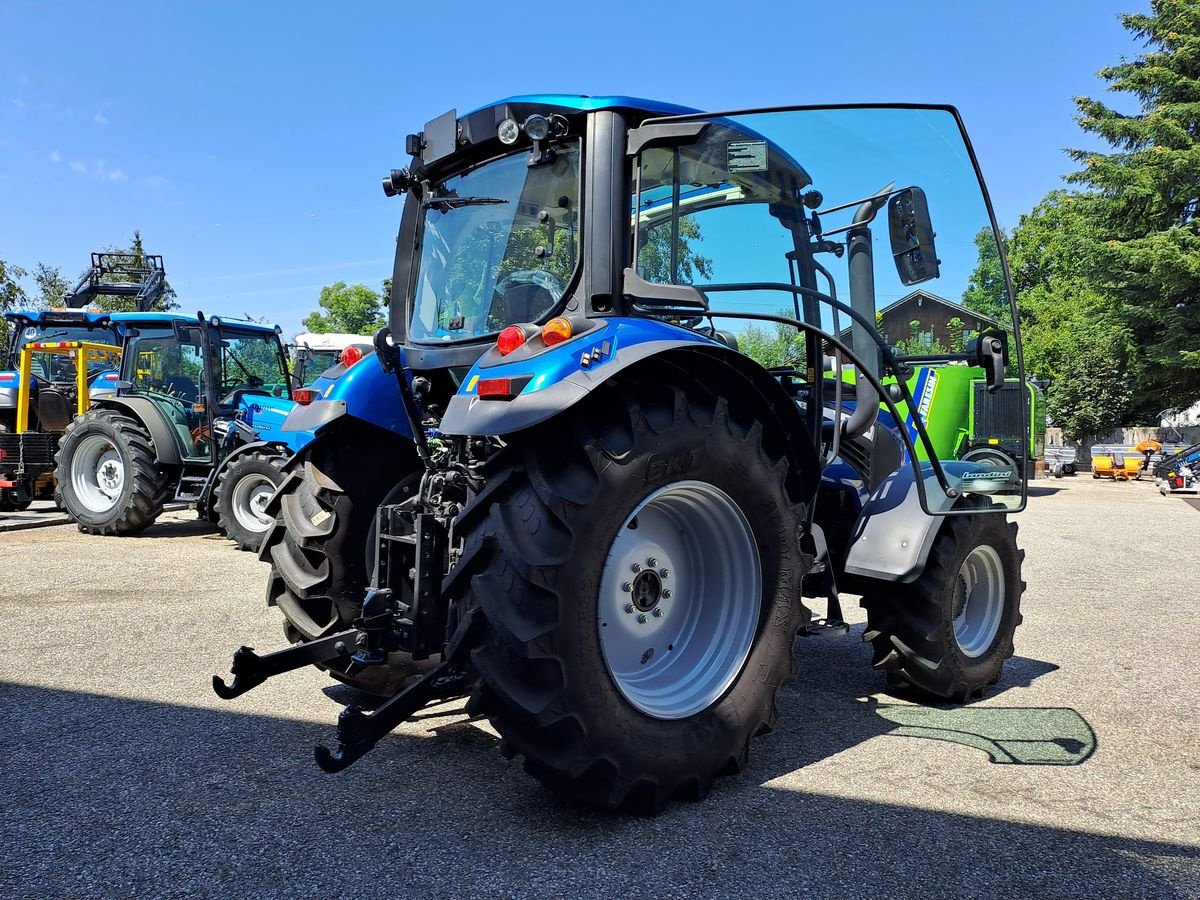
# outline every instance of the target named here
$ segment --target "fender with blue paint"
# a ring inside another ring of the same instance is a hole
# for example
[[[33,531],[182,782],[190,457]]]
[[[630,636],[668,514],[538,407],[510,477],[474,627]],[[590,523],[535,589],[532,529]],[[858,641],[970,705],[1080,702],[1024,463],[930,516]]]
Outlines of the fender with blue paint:
[[[596,326],[564,343],[535,354],[522,356],[519,350],[512,355],[521,357],[510,362],[493,347],[476,362],[449,403],[438,430],[453,435],[504,435],[527,429],[573,406],[614,375],[638,361],[678,348],[700,348],[729,353],[736,352],[704,335],[656,319],[617,317],[595,320]],[[480,380],[504,379],[521,386],[515,397],[506,400],[484,399],[477,394]],[[532,337],[528,343],[540,342],[540,337]]]
[[[241,420],[255,431],[262,442],[272,444],[285,446],[293,453],[298,452],[312,440],[315,435],[311,430],[296,431],[284,430],[284,423],[297,404],[288,398],[251,394],[239,397],[239,407],[242,413]]]
[[[411,440],[413,436],[405,414],[401,395],[395,374],[384,371],[377,355],[371,354],[349,367],[333,367],[315,381],[310,388],[320,396],[309,404],[296,404],[282,425],[282,432],[308,431],[314,434],[333,422],[346,417],[357,418]]]

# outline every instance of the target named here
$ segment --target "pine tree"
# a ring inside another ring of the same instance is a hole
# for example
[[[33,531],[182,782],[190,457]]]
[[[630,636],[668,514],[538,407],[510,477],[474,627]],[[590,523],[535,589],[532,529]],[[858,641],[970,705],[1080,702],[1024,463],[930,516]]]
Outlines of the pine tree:
[[[1067,178],[1084,189],[1077,197],[1098,238],[1095,286],[1115,299],[1121,317],[1141,349],[1143,366],[1134,403],[1143,418],[1169,405],[1190,403],[1200,396],[1200,0],[1151,0],[1151,13],[1122,15],[1122,22],[1144,45],[1147,52],[1100,71],[1110,90],[1135,97],[1140,111],[1127,115],[1096,99],[1076,98],[1079,126],[1110,144],[1112,152],[1068,151],[1083,168]]]

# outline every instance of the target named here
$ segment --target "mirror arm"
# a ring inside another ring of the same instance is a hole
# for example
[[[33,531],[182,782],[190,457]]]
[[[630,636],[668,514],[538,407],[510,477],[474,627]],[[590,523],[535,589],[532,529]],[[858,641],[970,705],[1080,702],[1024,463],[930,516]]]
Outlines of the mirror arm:
[[[860,386],[855,409],[845,422],[844,429],[846,438],[854,438],[864,433],[875,423],[880,407],[880,395],[869,382],[878,380],[880,373],[878,343],[857,318],[851,325],[851,346],[870,377],[866,383]],[[848,233],[848,258],[850,306],[864,321],[873,321],[876,313],[873,254],[870,228],[865,224],[858,224]],[[865,215],[868,222],[873,212],[863,209],[873,205],[869,200],[857,211],[856,222]]]

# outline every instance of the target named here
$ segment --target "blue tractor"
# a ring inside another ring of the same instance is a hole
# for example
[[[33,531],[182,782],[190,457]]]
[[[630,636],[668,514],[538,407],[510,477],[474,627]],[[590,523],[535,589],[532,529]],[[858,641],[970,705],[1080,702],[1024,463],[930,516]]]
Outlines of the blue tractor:
[[[86,533],[120,535],[139,533],[155,521],[166,502],[188,502],[222,529],[241,549],[256,550],[274,518],[265,512],[266,503],[282,478],[281,464],[309,441],[311,434],[281,429],[294,404],[286,357],[276,328],[250,322],[166,313],[139,313],[123,331],[121,369],[112,394],[93,399],[92,408],[66,426],[56,454],[57,501]]]
[[[13,311],[4,313],[9,335],[5,368],[0,374],[0,511],[24,510],[36,499],[52,499],[54,492],[54,457],[60,437],[79,408],[78,353],[30,353],[30,383],[23,384],[19,368],[23,349],[41,344],[88,344],[120,347],[124,328],[154,324],[156,314],[134,313],[107,313],[91,310],[57,309],[53,310]],[[88,395],[93,399],[115,392],[118,374],[111,358],[97,358],[87,363]],[[25,429],[18,430],[19,408],[24,395]]]
[[[632,98],[548,95],[511,98],[461,116],[450,111],[407,139],[411,165],[384,178],[384,193],[404,200],[393,275],[390,326],[375,337],[376,355],[326,373],[284,425],[317,436],[285,466],[287,475],[268,510],[278,516],[260,552],[272,566],[267,599],[283,612],[292,647],[261,655],[243,646],[232,659],[233,682],[213,678],[217,694],[230,699],[282,672],[315,663],[343,681],[391,698],[369,713],[351,705],[339,717],[337,749],[316,748],[320,767],[337,772],[361,757],[384,735],[434,698],[468,693],[468,713],[486,716],[532,775],[565,794],[598,806],[656,812],[674,798],[703,798],[715,777],[744,767],[750,739],[776,724],[775,693],[797,675],[795,636],[845,634],[839,591],[861,595],[873,664],[896,688],[966,702],[1000,679],[1020,616],[1022,554],[1006,514],[1024,508],[1024,473],[989,463],[940,460],[925,424],[940,366],[971,366],[993,392],[1023,372],[1008,275],[974,287],[979,254],[1001,254],[988,198],[957,113],[949,107],[811,107],[711,114]],[[901,354],[876,322],[876,309],[935,279],[941,303],[913,304],[917,354]],[[968,336],[944,353],[956,303],[1003,327]]]

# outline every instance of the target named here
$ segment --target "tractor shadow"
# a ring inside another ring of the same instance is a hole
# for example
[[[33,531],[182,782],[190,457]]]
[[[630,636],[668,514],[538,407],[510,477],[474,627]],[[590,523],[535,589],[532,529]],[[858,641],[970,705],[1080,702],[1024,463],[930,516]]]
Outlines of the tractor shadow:
[[[1066,488],[1059,486],[1053,486],[1038,484],[1030,484],[1027,488],[1028,496],[1033,497],[1051,496],[1064,490]]]
[[[911,692],[889,690],[884,675],[870,668],[870,649],[860,641],[865,626],[858,624],[842,638],[799,638],[794,651],[800,664],[799,681],[782,690],[778,697],[779,721],[773,738],[753,745],[752,766],[763,781],[815,764],[880,736],[916,737],[962,745],[984,752],[993,764],[1026,765],[1080,765],[1094,753],[1099,741],[1090,724],[1074,709],[1013,706],[998,703],[1010,689],[1027,687],[1037,679],[1058,669],[1056,664],[1016,655],[1006,663],[1002,681],[985,692],[986,704],[962,705],[936,702]]]
[[[1082,765],[1095,751],[1099,740],[1089,723],[1074,709],[996,705],[995,700],[1013,688],[1027,687],[1038,678],[1059,669],[1051,663],[1015,655],[1005,666],[1003,681],[985,692],[988,705],[937,703],[913,693],[889,691],[884,676],[870,668],[870,650],[861,641],[864,626],[859,624],[841,638],[798,638],[793,650],[802,667],[798,681],[783,688],[776,699],[779,717],[773,738],[752,743],[752,768],[760,780],[767,780],[815,764],[880,736],[914,737],[956,744],[982,751],[994,765]],[[441,740],[489,748],[500,743],[494,734],[462,711],[463,698],[453,698],[428,705],[408,720],[415,723],[443,721],[427,728]],[[384,700],[336,682],[322,689],[326,697],[341,705],[373,710]]]
[[[507,762],[469,722],[393,735],[367,758],[335,777],[317,771],[309,747],[331,738],[332,725],[236,711],[235,705],[207,708],[0,682],[0,750],[5,760],[5,815],[0,815],[0,881],[6,896],[253,895],[268,892],[313,897],[402,894],[410,896],[914,896],[1018,896],[1107,895],[1158,897],[1192,895],[1200,879],[1200,848],[1170,839],[1139,838],[925,808],[906,788],[907,770],[896,773],[886,801],[850,797],[770,783],[772,776],[814,762],[899,725],[860,700],[838,671],[817,685],[818,664],[861,659],[829,649],[805,660],[805,679],[782,692],[781,726],[775,735],[756,742],[750,767],[738,777],[721,779],[704,803],[675,803],[657,819],[602,813],[561,799],[522,773],[519,761]],[[1046,667],[1028,660],[1013,675],[1035,679]],[[1153,831],[1169,835],[1165,821]]]

